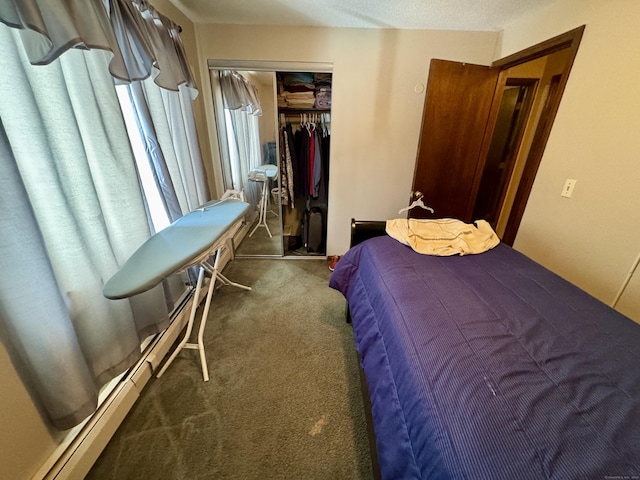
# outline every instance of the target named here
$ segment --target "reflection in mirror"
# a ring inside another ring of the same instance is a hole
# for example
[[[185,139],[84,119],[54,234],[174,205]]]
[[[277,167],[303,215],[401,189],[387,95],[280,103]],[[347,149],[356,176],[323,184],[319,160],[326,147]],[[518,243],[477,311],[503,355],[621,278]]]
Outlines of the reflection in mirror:
[[[224,190],[244,191],[247,201],[253,206],[252,215],[247,218],[246,236],[236,244],[236,254],[242,256],[310,257],[326,255],[326,251],[331,124],[332,76],[330,65],[316,65],[308,69],[296,69],[290,64],[280,67],[276,65],[249,67],[241,62],[229,61],[236,66],[234,71],[224,63],[210,60],[209,65]]]
[[[275,89],[275,73],[223,70],[216,70],[211,76],[214,96],[225,189],[243,190],[247,201],[253,207],[252,212],[247,218],[249,225],[248,233],[236,248],[236,256],[282,256],[282,233],[278,170]]]

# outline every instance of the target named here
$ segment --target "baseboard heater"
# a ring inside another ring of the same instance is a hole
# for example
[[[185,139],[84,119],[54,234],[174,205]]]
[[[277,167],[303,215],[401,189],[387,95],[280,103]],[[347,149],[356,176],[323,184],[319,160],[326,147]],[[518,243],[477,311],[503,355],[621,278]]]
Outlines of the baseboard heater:
[[[89,471],[139,397],[142,390],[176,341],[187,323],[193,300],[193,296],[175,313],[170,326],[163,332],[157,335],[144,349],[141,358],[136,365],[123,374],[120,379],[101,403],[96,412],[81,425],[72,430],[65,439],[36,473],[32,479],[53,480],[82,480]],[[231,258],[227,252],[221,260],[221,271]],[[202,288],[198,304],[205,298],[207,289]]]

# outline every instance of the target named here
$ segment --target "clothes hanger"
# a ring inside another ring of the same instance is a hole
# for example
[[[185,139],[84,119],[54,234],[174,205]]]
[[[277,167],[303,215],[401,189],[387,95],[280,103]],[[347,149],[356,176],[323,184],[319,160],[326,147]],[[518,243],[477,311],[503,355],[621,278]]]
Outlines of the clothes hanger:
[[[325,113],[324,116],[326,133],[327,135],[331,135],[331,116],[329,113]]]
[[[423,199],[423,194],[419,192],[416,192],[417,197],[410,205],[399,210],[398,213],[399,214],[417,207],[430,211],[432,213],[434,213],[434,209],[424,204]]]
[[[311,137],[312,133],[312,130],[310,120],[311,114],[307,115],[306,113],[304,114],[303,115],[304,123],[304,127],[305,127],[310,137]]]

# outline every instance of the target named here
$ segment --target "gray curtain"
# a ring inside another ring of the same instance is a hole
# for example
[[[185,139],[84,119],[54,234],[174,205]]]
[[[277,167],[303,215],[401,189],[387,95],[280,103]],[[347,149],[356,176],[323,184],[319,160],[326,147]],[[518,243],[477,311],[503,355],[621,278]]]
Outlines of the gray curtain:
[[[130,367],[140,357],[140,343],[146,336],[160,331],[168,325],[166,301],[160,287],[128,300],[110,301],[101,294],[103,285],[150,234],[134,162],[111,76],[108,71],[109,52],[72,50],[47,66],[32,67],[26,57],[17,32],[0,25],[0,200],[0,317],[11,345],[6,349],[18,356],[14,363],[27,366],[20,373],[35,390],[55,428],[66,429],[80,422],[95,410],[97,393],[102,384]]]
[[[3,0],[0,4],[0,22],[20,30],[20,37],[30,63],[34,65],[44,65],[49,64],[69,49],[99,49],[110,53],[108,68],[117,83],[126,83],[151,77],[161,87],[172,90],[178,90],[178,86],[183,84],[190,88],[193,99],[198,94],[179,34],[179,27],[169,19],[161,15],[145,0]]]
[[[241,110],[253,115],[261,115],[262,111],[255,86],[249,82],[246,78],[236,71],[228,70],[221,70],[219,73],[219,79],[224,101],[224,108],[231,110]]]

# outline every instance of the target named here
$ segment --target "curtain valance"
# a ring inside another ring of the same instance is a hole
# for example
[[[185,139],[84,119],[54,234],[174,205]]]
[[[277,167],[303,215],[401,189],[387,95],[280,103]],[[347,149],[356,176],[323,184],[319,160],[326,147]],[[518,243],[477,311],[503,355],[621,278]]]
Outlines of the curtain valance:
[[[10,27],[20,29],[21,38],[29,61],[34,65],[48,65],[70,48],[99,49],[111,52],[113,56],[109,64],[109,70],[116,83],[121,84],[150,77],[162,88],[177,91],[179,85],[185,84],[191,91],[192,100],[198,94],[179,33],[179,27],[169,19],[159,13],[145,0],[0,0],[0,21]]]
[[[253,115],[261,115],[262,111],[261,106],[255,86],[246,79],[246,78],[236,71],[228,70],[221,70],[219,73],[220,85],[224,102],[224,107],[231,110],[241,110]]]

